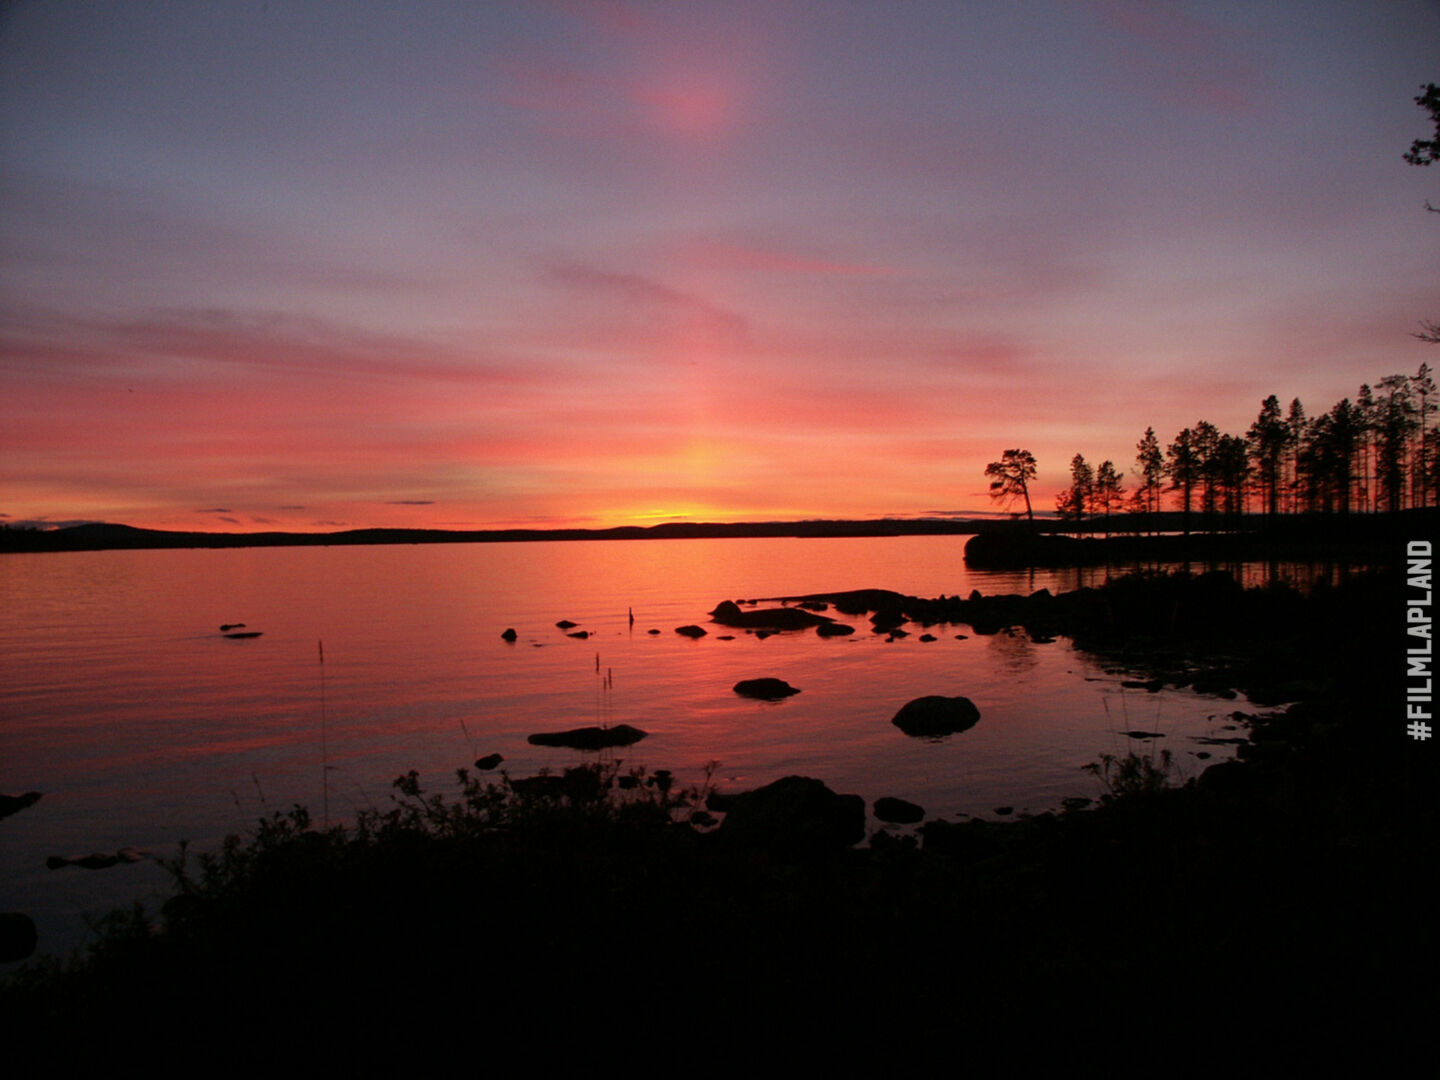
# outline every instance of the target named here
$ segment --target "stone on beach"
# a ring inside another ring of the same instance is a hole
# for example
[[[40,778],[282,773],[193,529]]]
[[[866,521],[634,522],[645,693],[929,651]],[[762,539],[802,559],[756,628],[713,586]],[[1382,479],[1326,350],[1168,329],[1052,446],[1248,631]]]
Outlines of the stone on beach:
[[[924,817],[924,809],[917,804],[895,797],[883,797],[876,800],[873,807],[876,818],[881,821],[898,824],[912,824],[920,822]]]
[[[0,913],[0,963],[8,963],[24,959],[32,955],[36,949],[38,938],[36,925],[31,917],[23,913],[8,913]]]
[[[789,776],[752,791],[733,794],[712,793],[706,804],[708,809],[724,812],[726,816],[717,834],[725,841],[788,851],[797,854],[817,854],[851,847],[865,838],[865,801],[858,795],[836,793],[819,780],[800,776]]]

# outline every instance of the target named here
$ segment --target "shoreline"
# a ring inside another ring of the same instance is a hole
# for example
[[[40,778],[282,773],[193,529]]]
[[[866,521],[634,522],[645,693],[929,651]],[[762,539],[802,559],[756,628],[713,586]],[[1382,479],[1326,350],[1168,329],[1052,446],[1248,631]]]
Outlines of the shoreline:
[[[658,974],[677,964],[691,993],[647,1000],[646,1021],[681,1043],[699,1031],[746,1033],[770,1016],[819,1029],[862,1002],[873,1022],[945,1035],[1030,1032],[1055,1009],[1078,1021],[1112,1024],[1142,1003],[1179,1022],[1241,996],[1261,1025],[1351,1019],[1399,955],[1423,955],[1423,935],[1394,917],[1394,904],[1421,902],[1435,819],[1435,756],[1377,724],[1400,681],[1383,670],[1394,641],[1373,628],[1395,599],[1377,578],[1340,584],[1307,596],[1282,588],[1242,590],[1223,574],[1153,577],[1057,595],[915,598],[876,589],[793,598],[965,621],[977,632],[1078,633],[1135,664],[1196,657],[1198,647],[1285,661],[1282,673],[1312,680],[1309,698],[1254,720],[1238,760],[1213,764],[1185,786],[1164,785],[1158,747],[1104,767],[1110,797],[1095,806],[1010,820],[928,821],[913,829],[880,830],[866,849],[809,824],[811,810],[787,802],[745,829],[691,827],[703,796],[674,819],[633,812],[589,765],[566,771],[554,797],[521,797],[497,831],[483,815],[501,804],[479,791],[468,816],[423,791],[414,775],[396,782],[403,814],[362,841],[279,814],[234,850],[239,859],[214,878],[192,880],[165,909],[163,934],[120,912],[89,961],[42,965],[28,979],[0,981],[0,1002],[31,1031],[55,1030],[80,1008],[124,1030],[154,1011],[197,1026],[219,1009],[245,1023],[263,1024],[273,1006],[272,981],[317,971],[379,989],[422,988],[397,1005],[389,993],[359,1003],[367,1018],[412,1028],[485,1015],[539,1037],[555,1020],[543,1002],[558,989],[588,1005],[566,1021],[599,1038],[635,1020],[630,964]],[[310,1019],[348,1019],[354,1001],[330,1001]],[[673,794],[649,783],[660,771],[635,781],[646,802]],[[1215,676],[1243,684],[1243,663]]]

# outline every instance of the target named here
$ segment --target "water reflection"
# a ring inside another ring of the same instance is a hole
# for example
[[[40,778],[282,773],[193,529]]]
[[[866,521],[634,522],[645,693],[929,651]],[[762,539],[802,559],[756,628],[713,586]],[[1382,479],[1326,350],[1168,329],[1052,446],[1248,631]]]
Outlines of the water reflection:
[[[1037,662],[1035,654],[1036,646],[1024,631],[1011,627],[984,639],[987,643],[987,659],[998,671],[1015,678],[1023,676],[1035,669]]]

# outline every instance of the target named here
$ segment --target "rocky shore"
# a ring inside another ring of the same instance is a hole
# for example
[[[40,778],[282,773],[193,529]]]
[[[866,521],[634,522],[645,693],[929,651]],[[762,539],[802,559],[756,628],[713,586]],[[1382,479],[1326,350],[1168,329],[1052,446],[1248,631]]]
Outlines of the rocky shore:
[[[472,1032],[474,1042],[566,1036],[600,1046],[624,1036],[657,1053],[763,1043],[772,1036],[788,1047],[839,1037],[841,1028],[979,1053],[1059,1030],[1124,1031],[1132,1049],[1151,1035],[1170,1048],[1196,1038],[1218,1011],[1269,1032],[1354,1022],[1383,998],[1397,1021],[1421,1010],[1419,999],[1391,1000],[1397,958],[1424,955],[1435,943],[1434,921],[1400,921],[1396,911],[1427,900],[1437,812],[1435,754],[1399,735],[1390,710],[1399,690],[1391,582],[1360,578],[1334,588],[1243,590],[1223,575],[1141,578],[1061,596],[913,598],[877,590],[779,599],[858,615],[967,626],[977,633],[1060,634],[1154,671],[1154,678],[1305,700],[1253,718],[1242,756],[1175,787],[1159,754],[1096,764],[1106,794],[1094,806],[1010,821],[916,821],[918,807],[882,799],[885,824],[862,848],[867,810],[860,799],[797,776],[749,793],[676,789],[670,775],[584,764],[544,788],[462,774],[457,794],[435,795],[413,773],[396,781],[394,806],[348,829],[318,830],[301,810],[271,819],[221,852],[174,866],[175,898],[159,913],[112,915],[86,959],[39,963],[0,986],[0,1010],[31,1038],[54,1036],[83,1014],[93,1038],[163,1019],[174,1030],[203,1030],[216,1016],[249,1031],[275,1023],[285,987],[310,980],[304,1026],[312,1035],[342,1024],[363,1040],[416,1031]]]

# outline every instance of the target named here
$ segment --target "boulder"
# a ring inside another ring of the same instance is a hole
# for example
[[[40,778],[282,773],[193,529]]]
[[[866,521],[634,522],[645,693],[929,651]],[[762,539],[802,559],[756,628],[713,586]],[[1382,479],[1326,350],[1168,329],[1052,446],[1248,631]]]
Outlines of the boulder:
[[[734,685],[733,689],[735,693],[745,696],[765,700],[777,700],[799,693],[799,689],[792,686],[783,680],[771,676],[752,679],[742,680]]]
[[[873,807],[876,818],[884,822],[900,824],[913,824],[922,821],[926,813],[922,807],[909,801],[893,797],[883,797],[876,800]]]
[[[837,794],[819,780],[798,776],[789,776],[753,791],[729,795],[714,792],[707,801],[707,809],[725,812],[726,816],[718,832],[722,840],[803,855],[818,855],[851,847],[865,838],[866,817],[864,800],[859,795]]]
[[[892,719],[892,723],[908,735],[918,737],[940,737],[967,730],[975,725],[980,718],[979,710],[970,699],[962,696],[948,697],[933,695],[912,700],[902,707]]]
[[[516,642],[518,635],[514,628],[507,628],[501,635],[502,639],[508,642]]]
[[[0,913],[0,963],[9,963],[27,958],[34,953],[38,939],[36,925],[31,917],[22,913]]]
[[[707,632],[700,626],[692,624],[675,628],[676,633],[685,636],[698,639],[700,637],[706,636]]]
[[[493,753],[477,759],[474,763],[474,767],[479,770],[486,771],[492,770],[504,761],[503,755],[497,753]]]
[[[847,624],[835,622],[818,625],[816,629],[817,635],[823,637],[831,637],[851,635],[855,632],[855,628]]]

